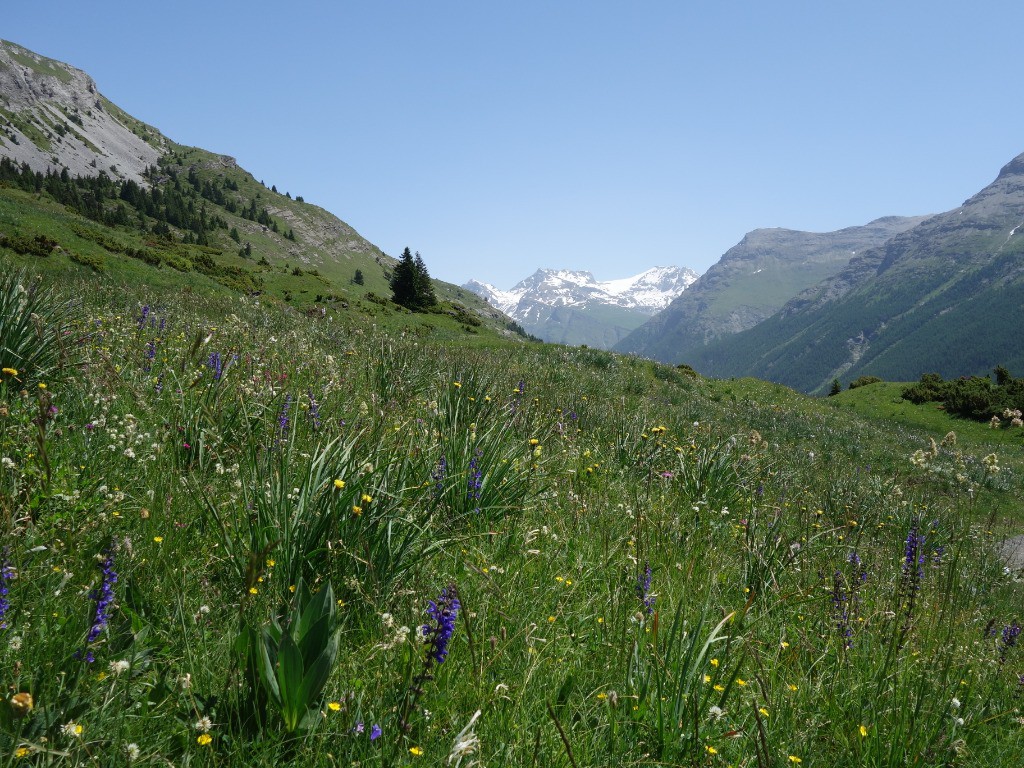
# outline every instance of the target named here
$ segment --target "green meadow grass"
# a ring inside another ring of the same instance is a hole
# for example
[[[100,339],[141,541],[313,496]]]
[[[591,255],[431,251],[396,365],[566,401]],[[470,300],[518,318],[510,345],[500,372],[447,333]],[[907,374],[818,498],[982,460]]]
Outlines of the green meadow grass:
[[[460,345],[382,323],[312,319],[293,309],[196,282],[188,292],[158,289],[81,270],[64,273],[51,302],[73,299],[68,320],[26,326],[59,362],[0,375],[0,549],[4,606],[0,636],[0,766],[146,765],[875,766],[1018,765],[1024,746],[1020,583],[992,553],[1000,536],[1021,529],[1019,447],[1010,437],[995,450],[967,425],[943,442],[949,423],[879,412],[860,390],[824,401],[756,380],[708,381],[667,366],[593,350],[484,341]]]

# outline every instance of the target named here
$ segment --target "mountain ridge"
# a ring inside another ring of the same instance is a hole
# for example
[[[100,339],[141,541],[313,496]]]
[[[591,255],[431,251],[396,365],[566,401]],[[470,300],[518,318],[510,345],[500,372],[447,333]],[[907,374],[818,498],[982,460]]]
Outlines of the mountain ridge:
[[[1024,355],[1016,341],[1024,298],[1024,157],[1023,153],[1003,166],[995,180],[955,209],[935,215],[853,260],[842,271],[793,298],[775,315],[758,326],[697,351],[689,360],[697,369],[715,376],[753,375],[812,392],[822,392],[833,378],[872,375],[893,380],[915,379],[927,371],[949,377],[988,373],[994,366],[1023,367]]]
[[[747,233],[689,288],[660,313],[616,344],[615,351],[637,354],[672,363],[683,362],[697,350],[719,338],[743,331],[767,319],[793,297],[839,271],[858,254],[927,219],[923,217],[886,216],[860,226],[847,227],[833,232],[817,233],[781,228],[762,228]]]

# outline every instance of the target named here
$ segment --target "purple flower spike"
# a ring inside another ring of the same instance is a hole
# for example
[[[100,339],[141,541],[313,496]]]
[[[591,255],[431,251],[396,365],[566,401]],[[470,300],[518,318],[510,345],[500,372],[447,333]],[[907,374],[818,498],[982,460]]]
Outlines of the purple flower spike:
[[[432,659],[439,664],[444,663],[447,656],[449,642],[454,632],[457,618],[461,605],[454,585],[450,585],[441,592],[436,601],[430,601],[428,606],[427,613],[434,623],[427,623],[423,625],[423,633],[430,646],[428,657]]]

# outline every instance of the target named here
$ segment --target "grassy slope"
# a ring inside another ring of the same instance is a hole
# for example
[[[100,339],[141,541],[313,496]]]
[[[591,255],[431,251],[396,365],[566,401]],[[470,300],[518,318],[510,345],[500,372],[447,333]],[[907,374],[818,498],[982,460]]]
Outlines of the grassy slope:
[[[434,281],[441,304],[434,313],[413,314],[383,298],[390,295],[386,275],[390,259],[324,210],[270,192],[238,167],[224,167],[216,155],[181,147],[176,151],[186,167],[196,166],[200,177],[228,178],[238,184],[240,199],[252,199],[274,211],[280,234],[210,204],[254,248],[251,260],[238,257],[239,245],[228,236],[229,230],[216,230],[211,234],[213,250],[207,249],[217,267],[238,271],[259,286],[266,301],[287,303],[302,311],[320,306],[343,323],[358,327],[378,326],[455,340],[477,337],[486,344],[508,335],[506,319],[472,294],[450,284]],[[93,269],[114,281],[148,285],[155,290],[209,291],[228,294],[240,287],[237,282],[193,271],[181,272],[162,265],[159,269],[124,255],[119,249],[162,249],[187,257],[201,248],[179,244],[172,247],[132,228],[109,228],[69,211],[46,196],[0,186],[0,232],[29,236],[44,235],[60,245],[61,250],[46,258],[18,257],[8,250],[7,256],[35,270],[59,274]],[[365,285],[350,282],[356,268],[363,270]],[[296,243],[282,236],[291,227],[296,232]],[[261,256],[268,264],[256,262]]]

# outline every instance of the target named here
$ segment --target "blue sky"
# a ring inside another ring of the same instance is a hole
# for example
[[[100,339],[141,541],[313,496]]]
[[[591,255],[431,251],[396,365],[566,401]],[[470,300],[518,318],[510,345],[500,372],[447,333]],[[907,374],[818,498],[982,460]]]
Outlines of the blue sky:
[[[950,210],[996,177],[1000,167],[1024,150],[1024,101],[1020,97],[1021,60],[1016,32],[1024,21],[1024,4],[1005,2],[687,2],[519,1],[515,2],[275,2],[222,0],[154,2],[36,0],[4,7],[0,36],[89,72],[105,96],[176,141],[235,156],[255,177],[331,210],[393,256],[407,246],[422,253],[433,275],[459,284],[472,276],[506,289],[541,266],[591,270],[600,280],[622,277],[656,265],[676,264],[704,271],[752,228],[778,226],[823,232],[883,217]]]

